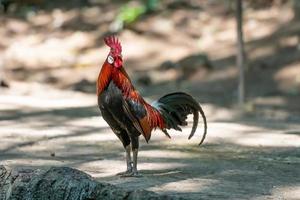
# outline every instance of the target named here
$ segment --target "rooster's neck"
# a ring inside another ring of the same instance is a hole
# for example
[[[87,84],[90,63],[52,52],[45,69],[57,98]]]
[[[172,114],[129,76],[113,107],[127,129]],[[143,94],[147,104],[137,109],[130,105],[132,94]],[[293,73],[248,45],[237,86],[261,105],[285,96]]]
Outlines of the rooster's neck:
[[[107,62],[105,61],[98,76],[97,85],[97,95],[99,96],[108,86],[111,81],[113,81],[116,85],[121,90],[123,94],[127,97],[135,90],[127,73],[123,67],[119,69],[117,69]]]
[[[110,66],[110,64],[105,61],[98,76],[96,88],[97,90],[97,95],[99,96],[105,89],[108,85],[112,78],[112,66]]]
[[[105,62],[102,67],[98,77],[97,84],[97,95],[99,96],[109,85],[111,81],[113,81],[115,85],[119,88],[126,99],[129,98],[136,101],[141,103],[146,106],[146,103],[140,95],[135,89],[127,73],[123,67],[122,67],[118,69],[109,64],[109,63]]]

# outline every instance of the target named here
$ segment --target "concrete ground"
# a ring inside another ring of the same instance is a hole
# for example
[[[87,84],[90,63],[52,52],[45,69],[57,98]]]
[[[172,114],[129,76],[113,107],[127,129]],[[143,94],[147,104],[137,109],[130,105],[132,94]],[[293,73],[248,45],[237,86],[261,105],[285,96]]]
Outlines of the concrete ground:
[[[125,169],[124,153],[121,144],[101,117],[97,108],[95,96],[76,92],[58,90],[35,84],[28,84],[14,83],[12,89],[1,90],[0,99],[0,164],[11,166],[32,167],[37,168],[49,166],[67,166],[79,169],[93,176],[96,180],[108,182],[127,189],[145,189],[160,193],[180,196],[192,199],[300,199],[300,124],[277,121],[240,120],[232,115],[230,111],[207,104],[203,105],[208,117],[208,132],[207,139],[202,147],[197,146],[201,136],[203,125],[199,124],[198,134],[191,140],[187,140],[190,128],[184,129],[183,133],[173,132],[171,141],[158,131],[154,132],[151,141],[147,145],[142,137],[138,166],[144,177],[139,178],[120,178],[115,174]]]

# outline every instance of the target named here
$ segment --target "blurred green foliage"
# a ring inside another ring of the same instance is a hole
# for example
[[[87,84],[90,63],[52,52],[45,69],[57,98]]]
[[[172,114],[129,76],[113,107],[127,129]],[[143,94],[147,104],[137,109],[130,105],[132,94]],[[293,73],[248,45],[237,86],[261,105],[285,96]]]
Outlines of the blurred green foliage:
[[[146,10],[144,6],[130,6],[126,4],[127,5],[122,6],[119,13],[117,17],[117,20],[119,20],[124,24],[129,24],[135,21],[142,15],[146,12]]]
[[[130,1],[121,7],[120,11],[117,17],[117,21],[118,20],[124,24],[130,24],[138,20],[138,18],[147,13],[155,11],[158,7],[159,1],[157,0],[140,0],[139,2],[137,1]],[[136,2],[136,4],[132,4],[132,2]]]

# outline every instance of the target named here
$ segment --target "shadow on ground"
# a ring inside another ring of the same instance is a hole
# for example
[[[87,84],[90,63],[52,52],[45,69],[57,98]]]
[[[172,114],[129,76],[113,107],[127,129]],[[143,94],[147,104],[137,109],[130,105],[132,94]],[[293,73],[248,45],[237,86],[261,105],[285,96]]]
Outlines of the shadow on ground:
[[[43,167],[54,166],[69,166],[77,168],[90,174],[98,180],[108,182],[127,189],[144,189],[166,194],[194,199],[204,198],[223,199],[276,198],[280,197],[289,198],[298,191],[300,175],[298,171],[299,161],[299,130],[299,125],[295,124],[278,123],[255,121],[210,121],[207,142],[201,147],[195,145],[196,137],[190,142],[186,139],[189,131],[185,128],[183,133],[173,133],[173,139],[169,140],[160,133],[155,132],[150,143],[146,144],[142,138],[139,167],[144,176],[140,178],[119,178],[116,173],[122,171],[125,167],[123,151],[121,144],[106,125],[102,118],[98,117],[97,107],[91,106],[43,110],[29,110],[23,112],[17,109],[13,110],[1,110],[0,127],[0,136],[3,143],[0,152],[1,163],[12,166]]]

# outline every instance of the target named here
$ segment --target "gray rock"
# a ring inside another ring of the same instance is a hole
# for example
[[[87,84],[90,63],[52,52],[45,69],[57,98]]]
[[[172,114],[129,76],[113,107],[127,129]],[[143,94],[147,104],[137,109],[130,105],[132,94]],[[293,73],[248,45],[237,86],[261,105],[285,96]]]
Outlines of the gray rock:
[[[10,169],[0,165],[0,200],[61,200],[59,199],[68,200],[108,200],[112,199],[119,200],[134,200],[138,199],[143,200],[178,199],[174,197],[159,195],[153,192],[141,190],[128,191],[110,184],[95,181],[92,177],[81,171],[67,167],[53,167],[45,169]]]

